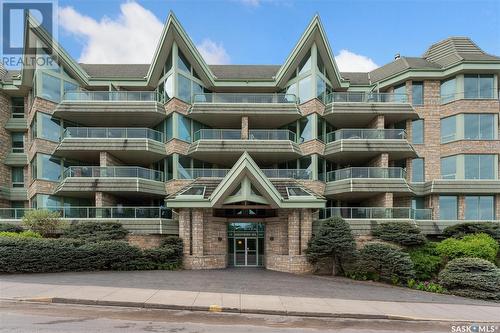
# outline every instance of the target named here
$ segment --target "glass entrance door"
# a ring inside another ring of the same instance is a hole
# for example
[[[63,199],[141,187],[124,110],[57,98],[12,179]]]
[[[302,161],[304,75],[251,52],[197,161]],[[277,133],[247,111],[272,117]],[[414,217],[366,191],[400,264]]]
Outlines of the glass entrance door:
[[[234,258],[235,262],[234,263],[235,266],[257,266],[258,262],[257,253],[257,238],[250,238],[246,237],[244,238],[234,238],[234,247],[235,251]]]
[[[229,266],[245,267],[246,266],[255,267],[264,265],[264,223],[237,222],[228,224],[228,262]]]
[[[256,238],[247,238],[246,241],[246,246],[247,244],[246,251],[246,255],[247,259],[246,266],[256,266],[257,264],[257,242]]]

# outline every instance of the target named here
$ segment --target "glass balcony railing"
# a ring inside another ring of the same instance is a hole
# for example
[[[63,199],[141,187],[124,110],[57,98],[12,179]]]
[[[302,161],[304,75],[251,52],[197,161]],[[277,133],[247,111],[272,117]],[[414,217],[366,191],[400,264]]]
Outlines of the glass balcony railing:
[[[365,103],[408,103],[409,101],[408,94],[388,93],[366,92],[334,92],[327,95],[326,99],[326,103],[346,102]]]
[[[249,130],[249,139],[252,140],[287,140],[294,141],[295,143],[296,137],[295,133],[289,130]]]
[[[271,178],[282,178],[303,179],[311,179],[311,171],[307,169],[261,169],[266,176],[266,177]]]
[[[123,139],[134,138],[149,139],[160,142],[163,142],[163,133],[152,129],[146,128],[111,128],[89,127],[69,127],[65,129],[63,137],[66,138],[101,138],[112,139],[119,138],[117,139],[125,138]]]
[[[77,91],[73,92],[66,92],[63,97],[63,101],[160,101],[160,96],[157,92],[153,91]]]
[[[485,100],[498,99],[500,96],[500,92],[493,89],[494,90],[488,89],[479,91],[475,90],[464,91],[450,94],[445,94],[440,96],[440,100],[441,104],[443,104],[457,100],[467,99],[480,100]]]
[[[371,207],[328,207],[319,210],[319,219],[325,219],[333,217],[341,217],[345,219],[407,219],[430,220],[432,219],[432,209],[415,209],[403,207],[399,208]]]
[[[202,94],[194,94],[192,98],[193,103],[262,103],[297,103],[298,101],[296,96],[292,94],[268,93],[261,93],[257,94],[249,93],[204,93]]]
[[[99,178],[109,177],[114,178],[139,178],[157,181],[163,181],[163,172],[151,169],[140,167],[116,166],[110,167],[88,166],[70,166],[63,171],[63,179],[69,177]]]
[[[402,168],[398,167],[390,167],[386,168],[382,167],[353,167],[331,171],[327,173],[327,182],[337,181],[345,179],[358,178],[406,178],[406,170]]]
[[[336,131],[328,133],[326,136],[326,143],[327,143],[339,140],[348,139],[406,139],[406,131],[401,129],[341,129]]]
[[[241,130],[227,129],[200,129],[194,133],[193,137],[193,141],[204,140],[237,140],[241,139]]]
[[[153,218],[172,219],[172,213],[171,209],[163,207],[48,207],[46,208],[39,208],[58,212],[61,218],[119,218],[140,219]],[[27,211],[34,210],[31,208],[2,208],[0,211],[0,219],[21,219]]]
[[[231,169],[222,169],[202,168],[185,168],[181,170],[179,170],[179,178],[182,179],[194,179],[203,177],[204,178],[221,178],[225,177],[230,170]]]

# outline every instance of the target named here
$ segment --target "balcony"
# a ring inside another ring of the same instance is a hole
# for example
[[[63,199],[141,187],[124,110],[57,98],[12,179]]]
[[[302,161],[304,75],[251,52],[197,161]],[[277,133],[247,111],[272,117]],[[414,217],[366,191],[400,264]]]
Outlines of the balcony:
[[[415,209],[404,207],[399,208],[373,207],[328,207],[319,210],[319,219],[325,219],[333,217],[341,217],[345,219],[407,219],[430,220],[432,219],[432,209]]]
[[[12,152],[8,153],[3,161],[4,164],[8,166],[15,167],[19,167],[24,166],[28,164],[28,158],[26,153],[24,152]]]
[[[197,94],[193,95],[193,99],[192,106],[190,110],[190,117],[205,124],[215,127],[219,126],[224,127],[235,127],[241,125],[241,116],[248,116],[250,122],[254,128],[280,127],[300,118],[301,117],[297,102],[297,96],[288,94],[268,93],[251,94],[253,93],[211,93],[207,94]]]
[[[500,179],[436,179],[431,181],[419,183],[411,183],[410,186],[415,195],[422,196],[432,194],[500,194]]]
[[[459,100],[498,100],[500,96],[499,91],[489,89],[480,91],[475,90],[469,91],[464,91],[450,94],[440,95],[440,104],[444,104]]]
[[[66,92],[62,101],[55,109],[54,116],[84,125],[91,126],[133,126],[153,127],[167,117],[166,113],[161,102],[158,94],[153,91],[83,91],[78,92]]]
[[[377,115],[384,115],[387,123],[394,123],[408,119],[418,119],[418,116],[412,106],[409,102],[407,94],[384,93],[366,92],[333,92],[327,96],[326,100],[325,117],[328,121],[335,123],[337,127],[366,127]]]
[[[130,232],[136,234],[178,234],[178,223],[172,219],[172,211],[164,207],[49,207],[44,209],[58,212],[62,219],[74,222],[99,221],[107,221],[105,222],[115,221],[120,223]],[[0,210],[0,220],[10,220],[8,222],[19,223],[26,211],[34,210],[30,208],[5,208]]]
[[[248,139],[242,139],[241,134],[241,130],[215,129],[203,129],[194,133],[194,142],[189,146],[188,155],[194,158],[217,164],[227,165],[231,165],[246,151],[250,154],[254,160],[264,162],[268,164],[276,163],[285,160],[290,160],[301,156],[301,151],[299,146],[295,141],[295,133],[288,130],[249,130]]]
[[[224,178],[231,169],[212,169],[192,168],[190,169],[184,169],[179,172],[179,178],[182,179],[211,178]],[[311,178],[311,174],[309,170],[305,169],[261,169],[264,174],[269,178],[274,178],[278,179],[282,178],[303,179],[307,180]]]
[[[11,105],[11,117],[10,117],[5,125],[5,129],[11,131],[11,132],[20,131],[26,131],[28,128],[27,121],[25,117],[25,113],[24,106],[17,106],[13,105],[12,107]]]
[[[327,158],[340,164],[351,163],[365,163],[382,153],[388,153],[391,160],[397,160],[407,158],[414,158],[418,156],[407,140],[406,132],[401,129],[342,129],[327,134],[325,138],[326,145],[324,154]]]
[[[62,180],[56,189],[56,193],[70,196],[85,197],[91,197],[93,192],[106,192],[121,196],[147,196],[153,195],[161,197],[165,196],[165,186],[163,180],[163,173],[155,170],[140,167],[118,166],[109,167],[87,166],[71,166],[64,170]]]
[[[325,196],[330,196],[339,199],[368,198],[381,193],[389,192],[409,195],[411,191],[406,181],[406,172],[403,168],[393,167],[388,168],[376,167],[352,167],[328,172],[326,175],[326,181]]]
[[[57,155],[63,157],[85,161],[98,164],[100,152],[107,152],[111,153],[120,160],[127,164],[142,165],[148,165],[165,157],[166,153],[162,133],[148,128],[113,128],[91,127],[68,127],[64,132],[62,140],[56,150]]]

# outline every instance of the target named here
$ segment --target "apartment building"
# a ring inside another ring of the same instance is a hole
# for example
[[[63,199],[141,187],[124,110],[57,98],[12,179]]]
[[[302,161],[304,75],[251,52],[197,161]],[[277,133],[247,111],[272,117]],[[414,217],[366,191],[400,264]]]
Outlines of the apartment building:
[[[429,234],[439,233],[445,226],[467,220],[480,221],[500,220],[499,141],[498,134],[500,57],[487,54],[467,37],[451,37],[430,46],[421,57],[397,56],[394,61],[368,73],[340,72],[318,15],[314,17],[282,65],[208,65],[173,14],[169,15],[151,64],[79,64],[28,17],[26,28],[41,48],[38,56],[48,60],[35,69],[0,72],[0,219],[18,221],[27,209],[56,208],[66,220],[81,222],[91,220],[121,222],[135,235],[154,240],[165,234],[177,234],[184,239],[185,267],[195,269],[234,266],[259,266],[292,273],[311,270],[303,254],[309,239],[321,220],[338,215],[348,220],[357,234],[366,234],[373,223],[390,220],[413,221]]]

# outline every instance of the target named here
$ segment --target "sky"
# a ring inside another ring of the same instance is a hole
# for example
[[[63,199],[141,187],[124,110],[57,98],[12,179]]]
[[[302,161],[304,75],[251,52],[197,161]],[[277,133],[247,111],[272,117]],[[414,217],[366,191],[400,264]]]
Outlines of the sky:
[[[451,1],[425,0],[388,0],[384,1],[364,0],[337,1],[331,0],[197,0],[59,0],[59,42],[78,61],[88,63],[150,63],[169,10],[173,11],[205,59],[210,64],[282,64],[315,14],[320,16],[338,65],[342,71],[368,71],[392,61],[396,53],[406,56],[421,56],[431,44],[450,36],[468,36],[489,54],[500,55],[500,0]]]

